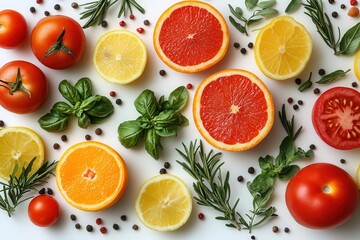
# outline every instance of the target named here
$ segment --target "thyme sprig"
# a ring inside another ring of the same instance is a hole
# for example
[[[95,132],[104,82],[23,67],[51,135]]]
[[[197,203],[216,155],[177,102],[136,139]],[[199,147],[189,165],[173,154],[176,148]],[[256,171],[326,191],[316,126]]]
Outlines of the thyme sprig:
[[[0,182],[1,187],[0,192],[0,205],[0,209],[5,210],[10,218],[15,211],[15,208],[20,204],[32,198],[32,196],[24,197],[24,195],[36,189],[36,187],[42,184],[46,183],[46,179],[48,178],[49,174],[53,174],[52,171],[58,163],[54,161],[50,163],[46,162],[34,173],[30,175],[35,158],[33,158],[27,166],[22,168],[21,174],[18,177],[15,175],[18,169],[18,165],[15,165],[14,169],[9,178],[8,182]]]
[[[87,19],[88,17],[88,21],[84,24],[83,28],[88,28],[88,27],[101,24],[105,18],[106,14],[110,7],[112,7],[116,2],[121,1],[118,17],[122,15],[126,16],[127,8],[130,12],[130,14],[134,14],[133,13],[132,7],[134,7],[144,15],[145,11],[136,1],[137,0],[97,0],[87,3],[80,5],[83,6],[85,10],[84,11],[80,13],[80,19]]]

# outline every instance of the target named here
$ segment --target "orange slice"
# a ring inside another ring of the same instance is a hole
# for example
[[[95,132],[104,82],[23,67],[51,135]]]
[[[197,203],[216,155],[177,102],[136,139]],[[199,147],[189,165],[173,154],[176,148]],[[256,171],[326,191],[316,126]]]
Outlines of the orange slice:
[[[263,140],[271,129],[274,121],[274,106],[272,97],[268,89],[262,81],[256,76],[248,71],[232,69],[218,72],[205,79],[198,87],[195,94],[193,104],[193,111],[194,121],[197,128],[206,141],[215,147],[223,150],[232,151],[243,151],[253,147]]]
[[[154,47],[161,60],[171,68],[177,71],[187,73],[195,73],[209,68],[221,60],[224,56],[228,48],[229,42],[229,31],[225,19],[215,8],[208,4],[200,1],[182,1],[170,7],[161,15],[156,24],[153,37]]]
[[[96,211],[104,209],[114,204],[121,196],[125,190],[128,178],[127,169],[125,163],[119,154],[109,146],[99,142],[91,141],[76,144],[69,148],[62,156],[57,165],[56,172],[56,180],[58,188],[62,195],[69,204],[79,209],[89,211]]]

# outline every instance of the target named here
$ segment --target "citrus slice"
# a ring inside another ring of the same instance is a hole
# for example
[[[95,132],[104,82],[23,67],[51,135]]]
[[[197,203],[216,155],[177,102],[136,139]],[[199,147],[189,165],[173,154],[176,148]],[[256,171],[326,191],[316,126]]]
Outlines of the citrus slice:
[[[114,30],[106,33],[100,37],[96,44],[93,61],[97,70],[102,77],[112,83],[125,84],[129,83],[139,78],[144,71],[147,61],[147,54],[146,47],[142,39],[132,32],[124,30]]]
[[[94,141],[88,141],[79,143],[72,146],[64,153],[57,164],[56,173],[56,180],[58,188],[62,195],[69,204],[79,209],[87,211],[96,211],[104,209],[114,204],[121,196],[125,190],[128,180],[127,169],[125,163],[120,155],[108,145]]]
[[[310,34],[304,26],[289,16],[282,16],[274,19],[262,28],[258,34],[255,43],[254,51],[256,63],[262,72],[269,78],[277,80],[285,80],[297,76],[303,71],[310,58],[312,50],[312,39]]]
[[[183,1],[173,5],[162,14],[156,23],[153,37],[154,47],[161,60],[171,68],[177,71],[187,73],[195,73],[206,69],[212,66],[221,60],[224,56],[228,48],[229,42],[229,31],[225,20],[221,14],[215,8],[208,4],[200,1]]]
[[[354,59],[354,68],[355,74],[358,80],[360,81],[360,52],[359,50]]]
[[[356,183],[359,189],[360,189],[360,165],[358,165],[356,173]]]
[[[0,177],[6,180],[8,180],[13,171],[15,166],[18,166],[17,173],[16,171],[15,176],[19,176],[21,174],[22,168],[27,166],[31,160],[35,157],[30,175],[30,176],[42,166],[44,162],[44,153],[45,151],[43,142],[39,135],[31,129],[24,127],[7,127],[0,130]]]
[[[193,102],[193,115],[195,124],[200,133],[208,143],[217,148],[229,151],[243,151],[253,147],[263,140],[271,129],[274,121],[274,106],[272,97],[268,89],[262,81],[256,75],[244,70],[231,69],[221,71],[212,75],[200,83],[196,91]]]
[[[184,182],[176,176],[168,174],[162,174],[149,179],[141,187],[137,196],[135,207],[136,212],[138,217],[141,221],[145,225],[151,229],[158,231],[172,231],[177,229],[186,223],[190,216],[192,209],[192,199],[189,190]]]

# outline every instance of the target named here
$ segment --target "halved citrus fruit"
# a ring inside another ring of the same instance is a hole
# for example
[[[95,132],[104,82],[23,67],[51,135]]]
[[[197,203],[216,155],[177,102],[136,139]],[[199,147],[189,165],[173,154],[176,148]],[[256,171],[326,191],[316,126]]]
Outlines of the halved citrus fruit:
[[[300,74],[306,66],[310,58],[312,50],[312,39],[310,34],[303,25],[298,22],[293,18],[289,16],[282,16],[274,19],[262,28],[258,34],[255,42],[254,53],[256,62],[261,71],[269,78],[277,80],[284,80],[292,78]]]
[[[272,96],[264,83],[256,75],[244,70],[231,69],[221,71],[212,75],[200,83],[196,91],[193,102],[193,115],[195,124],[200,133],[208,143],[219,149],[230,151],[243,151],[253,147],[263,140],[271,129],[274,121],[274,106]]]
[[[185,224],[189,218],[192,210],[192,198],[189,190],[184,182],[179,178],[173,175],[167,174],[162,174],[149,179],[141,187],[136,199],[135,208],[138,218],[148,227],[157,231],[172,231],[177,229]]]
[[[359,81],[360,81],[360,50],[359,50],[354,59],[354,71],[356,76]]]
[[[125,84],[132,82],[140,77],[144,71],[147,63],[147,53],[145,44],[142,39],[132,32],[124,30],[114,30],[106,33],[100,37],[96,44],[93,60],[97,70],[104,79],[114,83]]]
[[[89,211],[96,211],[104,209],[114,204],[121,196],[124,192],[128,181],[128,175],[126,165],[121,156],[116,151],[106,144],[94,141],[89,141],[76,144],[69,148],[62,156],[57,164],[56,173],[56,180],[58,188],[62,195],[69,204],[79,209]]]
[[[177,71],[187,73],[195,73],[209,68],[221,60],[226,53],[229,43],[229,31],[225,20],[221,14],[215,8],[208,4],[200,1],[181,1],[168,8],[159,18],[155,26],[153,38],[154,47],[161,60],[171,68]]]
[[[30,129],[25,127],[7,127],[0,130],[0,177],[8,181],[10,175],[13,173],[15,165],[19,166],[14,176],[19,176],[22,170],[22,168],[27,166],[31,160],[35,157],[30,174],[30,176],[42,166],[44,162],[44,158],[45,152],[43,141],[37,133]]]

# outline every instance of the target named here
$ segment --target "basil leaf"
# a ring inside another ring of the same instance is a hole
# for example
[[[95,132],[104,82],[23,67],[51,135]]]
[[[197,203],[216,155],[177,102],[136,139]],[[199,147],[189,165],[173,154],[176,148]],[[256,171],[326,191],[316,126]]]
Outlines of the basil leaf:
[[[137,97],[134,103],[136,109],[139,113],[148,118],[153,118],[157,113],[158,108],[158,104],[156,98],[154,94],[155,93],[150,90],[146,89]]]
[[[255,16],[262,16],[264,17],[269,16],[273,16],[278,14],[278,11],[276,9],[270,8],[265,8],[267,9],[263,9],[256,12]]]
[[[84,111],[88,111],[94,107],[97,103],[99,101],[102,99],[102,96],[96,95],[97,96],[93,96],[89,97],[82,101],[79,107],[79,109],[83,110]]]
[[[276,1],[277,0],[270,0],[268,1],[263,1],[258,3],[257,6],[263,9],[273,7],[275,5]]]
[[[101,97],[95,104],[92,108],[85,112],[89,115],[93,117],[104,118],[102,117],[107,117],[113,113],[114,109],[114,108],[110,100],[107,98],[103,96],[99,96]]]
[[[81,101],[81,98],[79,93],[74,86],[73,86],[66,80],[62,80],[60,83],[58,88],[62,96],[70,102],[71,104],[75,106],[76,103]]]
[[[253,200],[255,205],[261,208],[262,207],[264,207],[269,201],[273,192],[274,192],[274,188],[272,187],[271,187],[265,191],[261,194],[257,194],[254,198]]]
[[[242,33],[246,33],[247,35],[246,28],[244,26],[237,22],[236,21],[232,16],[229,16],[229,20],[231,23],[238,31]]]
[[[247,185],[248,189],[252,195],[254,197],[260,193],[260,194],[265,192],[266,191],[274,185],[274,177],[272,177],[266,174],[261,173],[254,178],[253,182],[248,182]]]
[[[77,114],[78,122],[78,126],[85,129],[89,127],[87,126],[89,126],[91,122],[89,117],[83,112],[79,113],[81,114]]]
[[[126,121],[120,124],[118,128],[118,138],[120,142],[124,147],[128,148],[132,148],[136,146],[143,137],[144,133],[143,129],[136,120],[132,120],[130,121]]]
[[[168,110],[161,112],[159,115],[154,117],[153,120],[155,127],[159,128],[163,127],[172,126],[180,126],[182,122],[181,114],[172,110]]]
[[[181,126],[183,127],[184,126],[188,126],[189,125],[189,121],[186,117],[182,115],[181,118],[181,123],[182,121]]]
[[[268,155],[264,157],[260,157],[259,160],[259,165],[262,171],[268,171],[272,169],[273,163],[272,165],[273,159],[270,155]]]
[[[168,101],[163,102],[165,103],[163,107],[164,110],[174,110],[175,112],[179,112],[183,109],[186,104],[188,100],[188,95],[189,95],[187,90],[184,86],[180,86],[170,93],[168,100]]]
[[[250,26],[256,23],[261,21],[262,20],[264,19],[262,18],[258,18],[254,19],[249,19],[247,23],[248,26]]]
[[[259,0],[245,0],[245,4],[247,8],[248,9],[250,10],[254,8],[257,4]]]
[[[154,127],[154,124],[152,120],[142,116],[140,116],[137,120],[138,124],[144,129],[149,129]]]
[[[155,129],[151,129],[146,132],[145,143],[145,148],[148,153],[155,159],[158,160],[159,158],[159,153],[162,148],[160,141],[160,136],[156,134],[156,133]]]
[[[68,104],[64,102],[59,102],[55,103],[51,110],[52,111],[53,111],[60,114],[65,114],[69,115],[74,114],[74,109]]]
[[[86,77],[80,79],[76,82],[75,87],[79,94],[82,100],[84,100],[88,98],[92,95],[92,84],[90,79]]]
[[[285,12],[289,14],[294,12],[301,7],[302,1],[303,0],[291,0],[291,2],[290,2],[285,10]]]
[[[346,72],[343,70],[337,70],[333,72],[323,76],[320,80],[315,83],[323,84],[330,83],[338,79],[339,78],[344,77],[350,70],[349,68]]]
[[[66,129],[67,128],[69,116],[67,115],[58,113],[54,111],[51,112],[46,114],[39,119],[38,122],[39,123],[41,128],[49,132],[60,132]]]
[[[286,136],[283,140],[280,145],[280,151],[279,155],[283,156],[285,158],[281,159],[286,161],[285,162],[281,161],[278,163],[276,163],[276,166],[285,165],[289,161],[287,160],[292,159],[296,151],[295,145],[293,140],[288,136]]]
[[[305,91],[307,89],[311,88],[312,84],[311,77],[312,79],[312,72],[310,72],[310,75],[308,80],[303,83],[299,86],[298,90],[301,92]]]
[[[179,127],[177,126],[172,126],[170,127],[165,127],[158,129],[155,128],[156,134],[160,136],[161,137],[171,137],[176,135]]]
[[[340,44],[340,53],[345,55],[349,55],[355,53],[359,47],[360,43],[360,22],[359,22],[345,33],[341,39]]]
[[[300,167],[296,165],[288,165],[290,166],[285,166],[281,171],[279,174],[279,179],[284,180],[282,181],[286,181],[292,178],[300,169]]]

